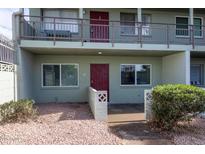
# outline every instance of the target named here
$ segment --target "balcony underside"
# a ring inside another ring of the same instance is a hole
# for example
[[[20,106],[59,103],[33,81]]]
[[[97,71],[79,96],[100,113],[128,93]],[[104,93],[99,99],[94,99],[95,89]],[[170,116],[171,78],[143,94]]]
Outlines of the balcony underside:
[[[141,56],[155,56],[157,57],[164,56],[178,52],[183,51],[186,46],[181,46],[179,45],[171,46],[168,49],[166,45],[155,45],[147,44],[142,46],[142,47],[138,44],[131,44],[115,43],[113,46],[112,43],[93,43],[87,42],[82,44],[81,42],[69,42],[57,41],[54,45],[53,41],[42,41],[26,40],[22,40],[21,43],[21,48],[36,54],[60,54],[81,55],[99,55],[99,53],[103,55],[111,55],[128,56],[132,55]]]
[[[80,54],[87,55],[95,55],[99,53],[100,51],[104,55],[120,55],[124,56],[129,55],[158,56],[163,56],[171,54],[175,52],[185,51],[186,50],[190,50],[195,52],[199,52],[203,53],[205,50],[205,46],[198,46],[194,48],[196,49],[192,49],[192,46],[182,45],[170,45],[168,49],[167,45],[161,44],[143,44],[143,47],[139,44],[116,43],[115,44],[109,43],[84,42],[83,44],[80,42],[72,42],[56,41],[55,43],[52,41],[48,41],[26,40],[21,40],[21,44],[20,47],[27,50],[37,54],[69,54],[76,55]]]

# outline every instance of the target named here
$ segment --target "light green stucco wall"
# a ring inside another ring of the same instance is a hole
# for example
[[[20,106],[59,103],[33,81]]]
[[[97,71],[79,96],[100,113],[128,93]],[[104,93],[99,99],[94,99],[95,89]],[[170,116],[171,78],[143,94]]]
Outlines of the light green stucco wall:
[[[32,81],[33,77],[33,69],[34,55],[29,52],[26,51],[22,49],[20,50],[18,50],[18,60],[19,62],[17,66],[17,82],[18,86],[17,95],[18,95],[17,98],[20,99],[28,98],[31,99],[33,98],[33,85]]]
[[[120,64],[152,64],[152,86],[156,85],[161,83],[161,70],[162,61],[160,57],[154,57],[156,58],[148,57],[137,57],[103,56],[79,56],[57,55],[35,55],[34,61],[33,78],[33,97],[36,101],[40,103],[47,102],[55,102],[56,98],[60,102],[88,102],[88,88],[90,85],[90,63],[109,63],[110,93],[110,103],[143,103],[144,99],[144,89],[150,89],[150,86],[123,86],[125,87],[120,86]],[[41,88],[41,63],[79,63],[79,87],[75,88]]]
[[[187,54],[185,51],[183,52],[178,53],[163,57],[162,60],[162,83],[172,83],[189,84],[190,82],[191,81],[187,81],[187,76],[189,76],[190,70],[189,62],[190,60],[190,54]],[[187,57],[187,56],[189,56],[188,60]]]

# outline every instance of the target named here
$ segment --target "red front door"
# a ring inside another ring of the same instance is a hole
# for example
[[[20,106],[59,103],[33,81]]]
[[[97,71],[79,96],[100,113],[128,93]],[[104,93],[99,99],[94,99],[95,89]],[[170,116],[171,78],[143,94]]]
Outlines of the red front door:
[[[91,11],[90,14],[90,33],[91,41],[94,42],[109,42],[109,13],[107,12],[101,12]]]
[[[106,90],[108,94],[108,99],[109,97],[109,64],[91,64],[90,67],[90,79],[91,77],[90,81],[91,87],[97,90]]]

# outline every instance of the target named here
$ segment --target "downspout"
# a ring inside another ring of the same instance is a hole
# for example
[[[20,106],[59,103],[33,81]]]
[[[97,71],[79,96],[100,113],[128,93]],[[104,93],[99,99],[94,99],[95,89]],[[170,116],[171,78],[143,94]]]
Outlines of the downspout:
[[[13,67],[14,67],[13,76],[13,80],[14,84],[13,89],[14,93],[13,97],[14,96],[13,100],[16,101],[17,101],[18,97],[19,87],[19,83],[17,82],[18,80],[18,75],[19,73],[17,67],[19,55],[18,39],[20,39],[19,28],[20,30],[20,19],[19,17],[17,21],[16,19],[17,15],[18,17],[24,13],[24,9],[22,8],[20,8],[19,11],[13,13],[12,16],[12,36],[13,46],[15,54],[14,56],[15,60],[14,58],[14,63],[15,63]],[[18,35],[17,32],[17,27],[18,29]]]

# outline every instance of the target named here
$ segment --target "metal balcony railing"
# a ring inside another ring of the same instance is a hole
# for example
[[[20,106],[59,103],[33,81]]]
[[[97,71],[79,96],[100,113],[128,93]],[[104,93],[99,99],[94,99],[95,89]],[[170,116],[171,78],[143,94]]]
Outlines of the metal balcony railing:
[[[121,21],[111,21],[88,19],[64,18],[53,17],[33,16],[21,16],[20,21],[20,38],[23,39],[38,40],[42,40],[65,41],[79,41],[83,43],[86,42],[109,42],[113,44],[116,43],[130,43],[139,44],[143,47],[143,44],[165,44],[169,48],[170,45],[192,45],[193,49],[197,45],[205,45],[205,40],[204,36],[205,30],[203,26],[183,25],[170,24],[160,23],[145,23],[141,22]]]
[[[17,60],[16,56],[16,52],[15,51],[13,42],[4,36],[0,34],[0,63],[3,63],[16,64]]]

